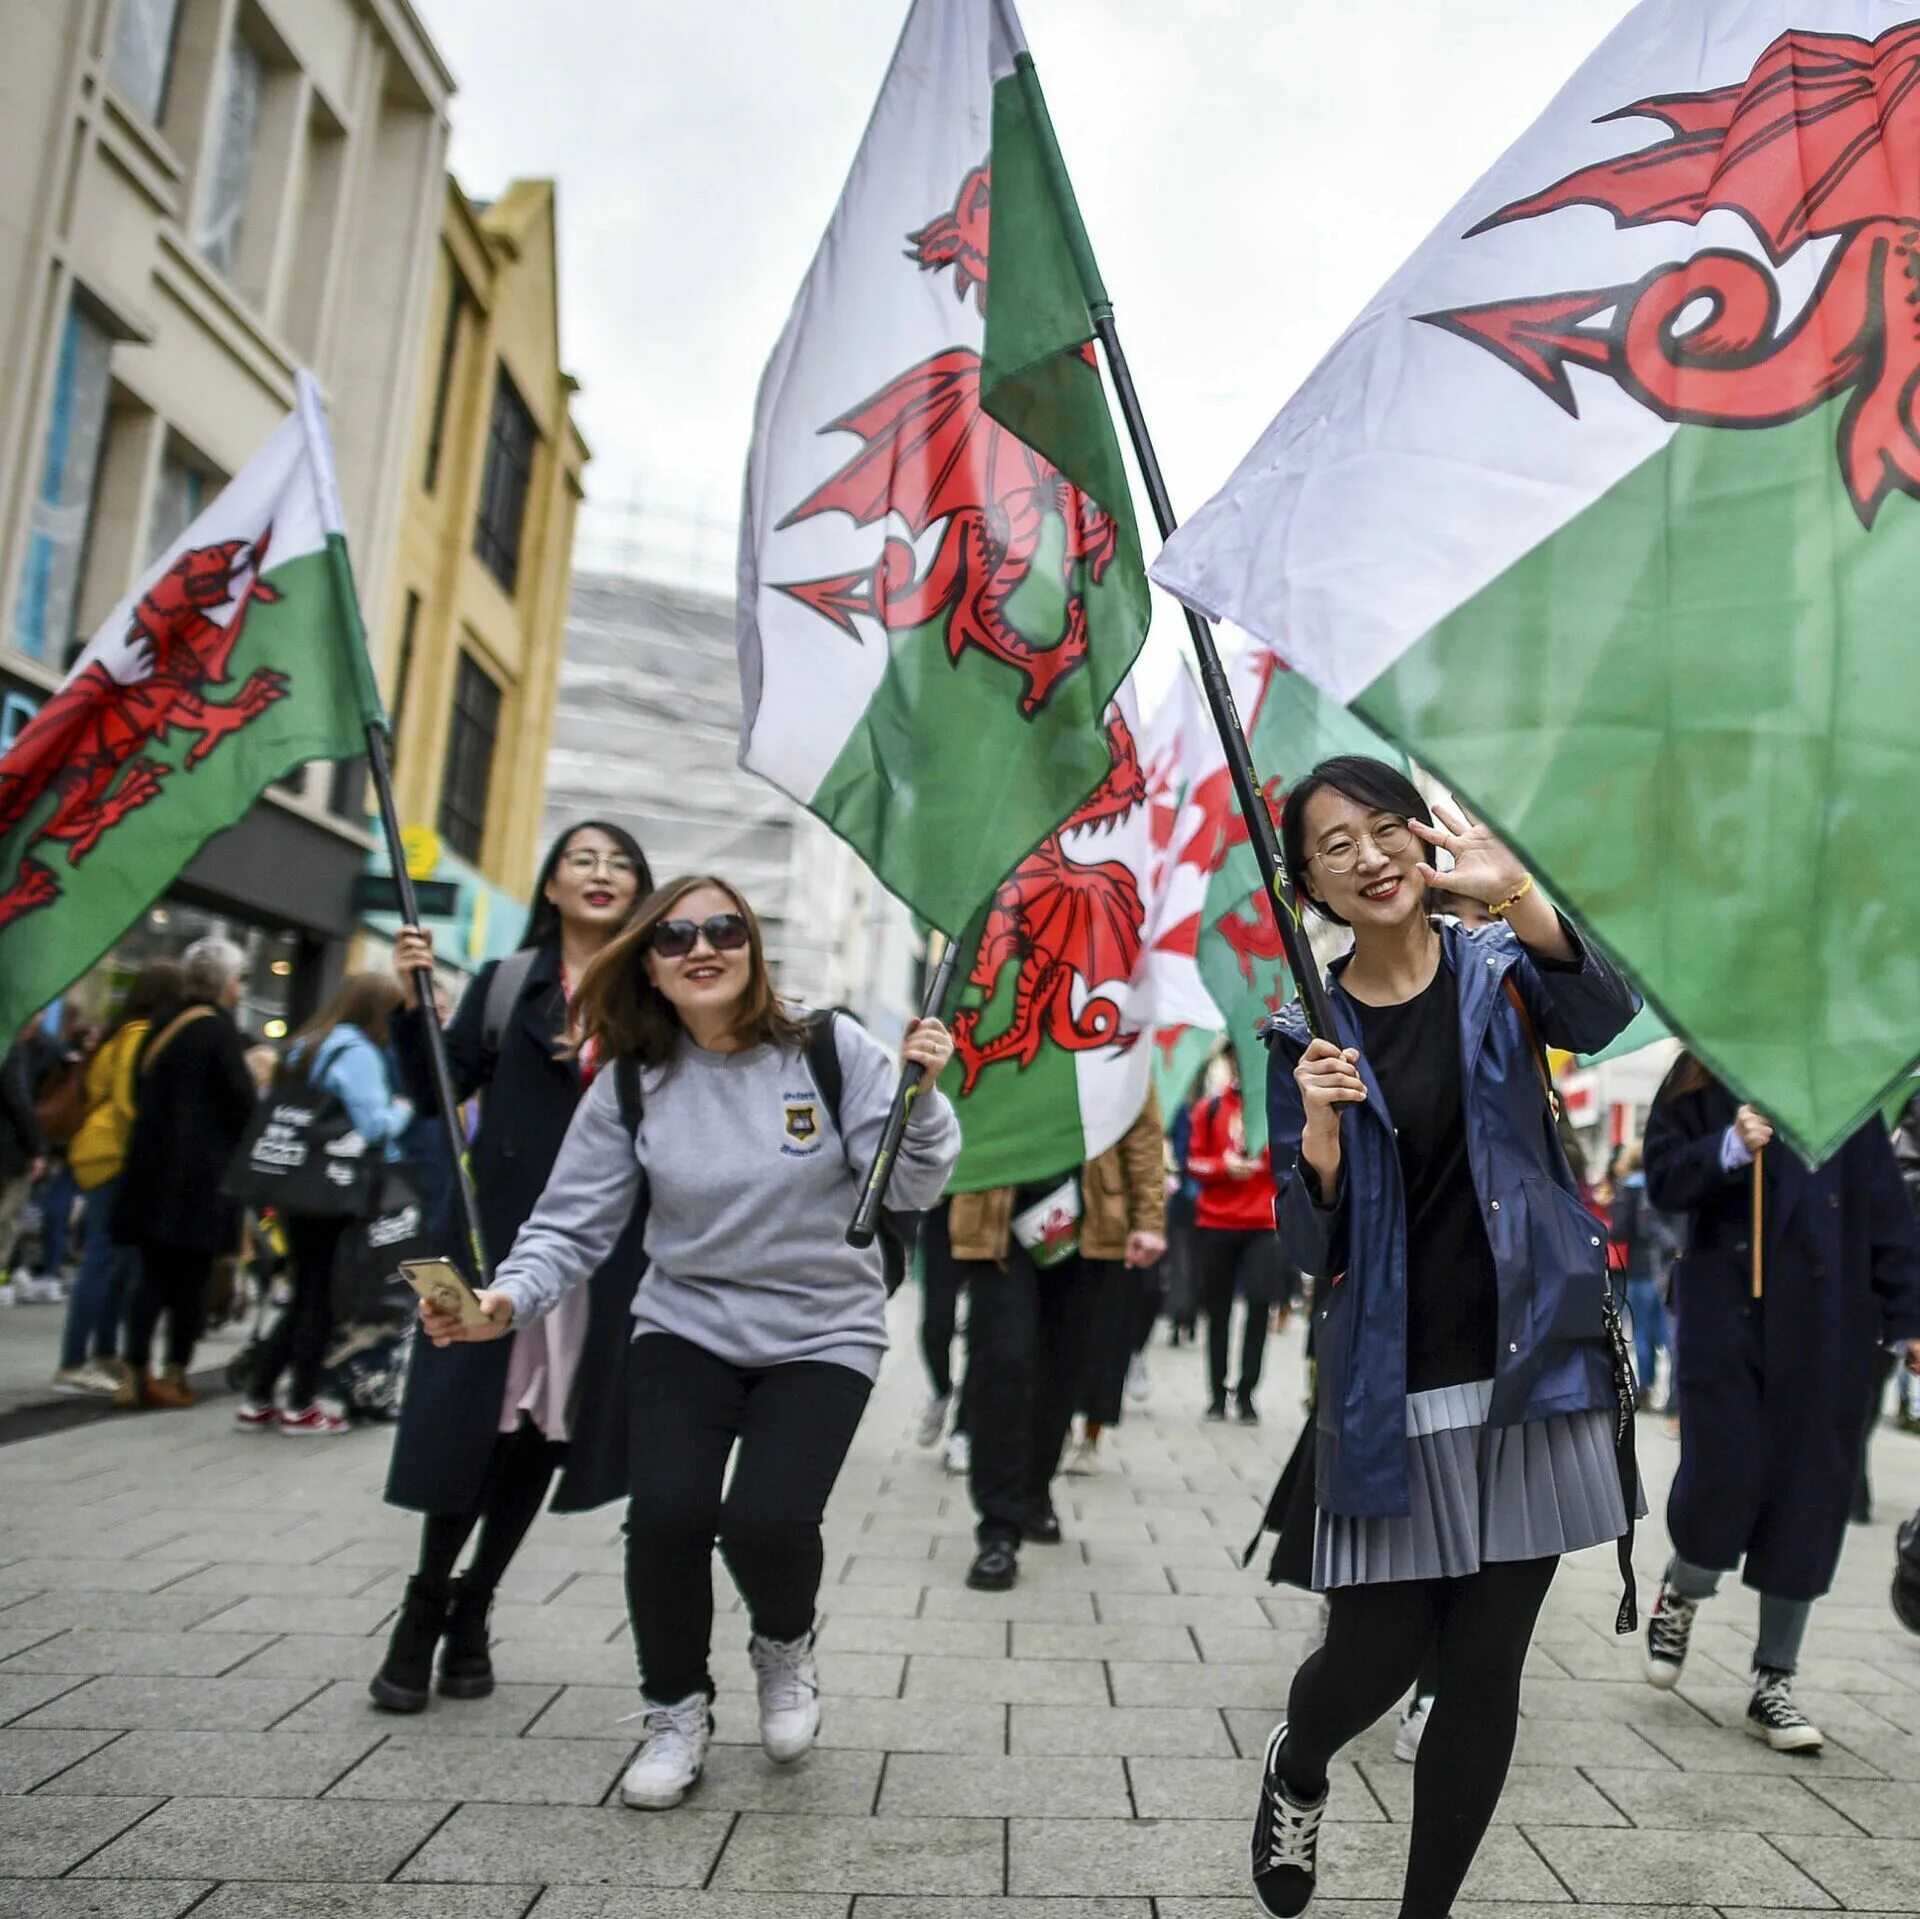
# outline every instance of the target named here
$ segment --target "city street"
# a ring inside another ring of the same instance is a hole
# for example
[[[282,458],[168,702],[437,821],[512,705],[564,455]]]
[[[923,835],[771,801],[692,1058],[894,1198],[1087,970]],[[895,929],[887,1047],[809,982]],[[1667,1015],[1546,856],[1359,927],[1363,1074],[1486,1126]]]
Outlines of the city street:
[[[821,1750],[777,1774],[756,1748],[744,1620],[720,1621],[719,1748],[683,1809],[642,1815],[608,1801],[637,1740],[614,1511],[538,1524],[496,1612],[498,1692],[407,1720],[377,1714],[364,1693],[413,1552],[414,1523],[380,1503],[386,1434],[304,1442],[234,1433],[226,1397],[186,1413],[108,1419],[0,1448],[0,1864],[10,1919],[426,1915],[447,1919],[961,1919],[1192,1919],[1249,1910],[1245,1850],[1259,1751],[1315,1622],[1315,1602],[1238,1569],[1238,1556],[1298,1420],[1299,1334],[1271,1345],[1260,1430],[1202,1424],[1199,1355],[1154,1344],[1152,1401],[1116,1434],[1100,1474],[1059,1484],[1066,1544],[1026,1550],[1021,1586],[1005,1596],[963,1590],[971,1527],[964,1488],[910,1441],[920,1384],[905,1298],[895,1308],[896,1349],[830,1509],[822,1668],[828,1696]],[[1640,1681],[1640,1646],[1611,1636],[1616,1587],[1610,1549],[1566,1564],[1529,1663],[1517,1764],[1462,1906],[1523,1919],[1550,1908],[1912,1911],[1920,1898],[1920,1654],[1885,1606],[1894,1523],[1920,1499],[1920,1443],[1884,1428],[1873,1453],[1881,1521],[1853,1531],[1835,1595],[1816,1612],[1801,1699],[1830,1742],[1819,1760],[1778,1758],[1740,1731],[1755,1602],[1731,1591],[1703,1618],[1681,1691],[1663,1696]],[[1337,1769],[1316,1916],[1392,1913],[1413,1783],[1381,1725]],[[1664,1556],[1660,1510],[1674,1446],[1643,1420],[1653,1518],[1639,1535],[1643,1604]]]

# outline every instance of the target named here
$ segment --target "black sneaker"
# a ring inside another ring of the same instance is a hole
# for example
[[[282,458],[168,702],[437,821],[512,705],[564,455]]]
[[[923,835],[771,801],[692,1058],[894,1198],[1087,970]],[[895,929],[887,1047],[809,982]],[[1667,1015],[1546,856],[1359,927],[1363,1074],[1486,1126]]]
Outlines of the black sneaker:
[[[1657,1594],[1648,1624],[1648,1655],[1646,1676],[1651,1684],[1662,1690],[1670,1690],[1678,1684],[1689,1647],[1690,1635],[1699,1602],[1685,1597],[1663,1580]]]
[[[1252,1882],[1258,1904],[1274,1919],[1295,1919],[1307,1907],[1315,1888],[1318,1833],[1329,1796],[1325,1790],[1314,1801],[1300,1801],[1283,1785],[1277,1762],[1287,1729],[1284,1721],[1275,1728],[1266,1747],[1264,1773],[1251,1844]]]
[[[1823,1735],[1799,1710],[1792,1699],[1792,1674],[1756,1667],[1754,1690],[1744,1722],[1748,1735],[1765,1741],[1774,1751],[1813,1753],[1824,1747]]]
[[[1238,1422],[1243,1425],[1256,1425],[1260,1423],[1259,1415],[1250,1396],[1244,1394],[1237,1396],[1235,1414]]]
[[[982,1544],[966,1575],[965,1582],[969,1588],[986,1591],[1005,1591],[1014,1587],[1018,1576],[1018,1550],[1014,1543],[1001,1539],[990,1539]]]
[[[1227,1403],[1224,1396],[1217,1396],[1210,1401],[1204,1418],[1210,1422],[1224,1422],[1227,1417]]]
[[[1060,1521],[1050,1506],[1037,1512],[1025,1525],[1024,1537],[1027,1542],[1054,1545],[1060,1544],[1063,1536]]]

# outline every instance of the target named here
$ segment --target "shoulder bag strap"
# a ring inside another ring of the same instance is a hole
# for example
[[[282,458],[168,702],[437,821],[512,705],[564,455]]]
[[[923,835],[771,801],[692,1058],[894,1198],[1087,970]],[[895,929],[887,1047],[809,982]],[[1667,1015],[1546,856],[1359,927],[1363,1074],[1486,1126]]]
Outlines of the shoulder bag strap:
[[[806,1051],[810,1072],[837,1133],[845,1134],[841,1123],[842,1071],[834,1029],[835,1015],[831,1010],[809,1013],[807,1021],[808,1033]]]
[[[176,1017],[149,1046],[140,1067],[141,1077],[151,1070],[165,1050],[185,1028],[201,1019],[212,1016],[213,1008],[203,1004],[187,1008]]]
[[[537,955],[537,948],[522,948],[498,961],[488,987],[482,1015],[482,1048],[488,1055],[497,1057],[514,1006],[523,992]]]

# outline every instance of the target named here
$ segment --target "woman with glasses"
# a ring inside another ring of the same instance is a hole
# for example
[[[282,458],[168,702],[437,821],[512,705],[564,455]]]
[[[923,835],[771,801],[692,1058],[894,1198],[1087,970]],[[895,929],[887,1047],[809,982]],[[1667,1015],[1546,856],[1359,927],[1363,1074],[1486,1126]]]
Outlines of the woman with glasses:
[[[439,1690],[450,1699],[480,1698],[493,1690],[487,1619],[499,1583],[559,1473],[554,1510],[585,1511],[621,1496],[625,1482],[624,1398],[621,1389],[627,1310],[643,1257],[637,1217],[593,1280],[549,1320],[502,1344],[436,1351],[417,1341],[408,1372],[386,1494],[390,1502],[425,1514],[420,1560],[371,1692],[376,1705],[400,1713],[425,1709],[439,1650]],[[569,1003],[592,962],[626,925],[653,882],[644,855],[625,829],[597,820],[572,827],[557,838],[542,865],[521,947],[474,979],[445,1035],[455,1098],[480,1097],[480,1125],[469,1150],[483,1236],[490,1260],[502,1259],[540,1196],[597,1062],[565,1050]],[[418,995],[418,971],[434,964],[431,936],[409,927],[396,944],[394,962],[406,1003],[392,1023],[393,1046],[418,1112],[438,1113]],[[477,1545],[462,1577],[454,1568],[477,1529]],[[456,1113],[447,1130],[457,1144],[463,1133]],[[464,1246],[451,1255],[470,1265]]]
[[[763,1750],[781,1764],[809,1750],[821,1721],[812,1634],[823,1561],[821,1518],[887,1348],[882,1247],[851,1248],[845,1230],[891,1105],[896,1065],[851,1018],[801,1014],[775,997],[756,916],[726,881],[696,876],[663,886],[590,968],[573,1003],[578,1056],[608,1062],[583,1101],[545,1193],[481,1300],[490,1322],[473,1327],[423,1306],[422,1321],[436,1346],[519,1337],[547,1322],[605,1262],[646,1186],[646,1285],[629,1289],[635,1334],[628,1374],[631,1501],[627,1526],[627,1596],[640,1665],[646,1744],[620,1784],[625,1804],[650,1810],[676,1806],[699,1777],[712,1731],[713,1548],[717,1545],[748,1607]],[[923,1209],[937,1200],[959,1148],[959,1123],[944,1096],[929,1088],[914,1101],[888,1194],[895,1207]],[[943,1025],[930,1019],[910,1025],[900,1057],[937,1076],[953,1050]]]
[[[1292,1919],[1310,1900],[1331,1759],[1407,1694],[1431,1649],[1439,1686],[1418,1754],[1402,1919],[1445,1919],[1501,1796],[1515,1737],[1522,1661],[1560,1556],[1628,1533],[1634,1476],[1615,1451],[1616,1376],[1608,1331],[1604,1242],[1556,1142],[1540,1044],[1597,1051],[1629,1022],[1637,1006],[1628,984],[1546,903],[1520,861],[1486,829],[1442,808],[1439,822],[1404,775],[1376,759],[1344,757],[1322,763],[1289,797],[1282,824],[1287,866],[1313,911],[1352,932],[1353,948],[1327,975],[1339,1037],[1311,1040],[1297,1005],[1273,1022],[1267,1094],[1283,1256],[1315,1279],[1318,1380],[1312,1584],[1327,1595],[1327,1640],[1301,1666],[1268,1747],[1253,1840],[1253,1882],[1264,1910]],[[1478,928],[1428,916],[1427,889],[1440,887],[1486,905],[1492,923]]]

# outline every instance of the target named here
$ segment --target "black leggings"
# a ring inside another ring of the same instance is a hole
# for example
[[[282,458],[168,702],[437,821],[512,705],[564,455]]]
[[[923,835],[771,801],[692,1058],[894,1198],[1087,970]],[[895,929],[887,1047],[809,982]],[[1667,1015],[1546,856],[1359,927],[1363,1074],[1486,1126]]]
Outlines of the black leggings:
[[[644,1696],[666,1705],[715,1690],[709,1669],[713,1616],[712,1556],[716,1544],[747,1606],[752,1633],[771,1640],[794,1641],[812,1630],[824,1561],[821,1528],[824,1510],[872,1390],[866,1376],[838,1363],[801,1361],[752,1370],[736,1367],[686,1340],[649,1333],[636,1340],[628,1367],[631,1498],[626,1526],[626,1585]]]
[[[1237,1289],[1244,1299],[1244,1320],[1235,1396],[1248,1401],[1261,1379],[1270,1308],[1280,1296],[1277,1284],[1280,1272],[1277,1236],[1270,1230],[1233,1230],[1197,1227],[1191,1237],[1198,1291],[1208,1319],[1210,1387],[1216,1402],[1227,1396],[1231,1317]]]
[[[339,1241],[349,1222],[288,1214],[285,1220],[293,1300],[257,1350],[249,1394],[256,1403],[270,1401],[283,1370],[289,1373],[288,1406],[296,1412],[310,1406],[319,1385],[332,1321],[331,1301],[333,1268]]]
[[[1432,1651],[1437,1652],[1437,1691],[1415,1769],[1412,1834],[1400,1919],[1446,1919],[1497,1806],[1510,1765],[1516,1732],[1522,1669],[1536,1620],[1559,1563],[1553,1558],[1488,1564],[1471,1577],[1340,1587],[1329,1593],[1327,1641],[1302,1664],[1293,1681],[1281,1768],[1287,1784],[1302,1796],[1315,1796],[1325,1788],[1329,1763],[1337,1752],[1401,1701]]]
[[[145,1374],[150,1361],[154,1334],[162,1312],[168,1319],[166,1362],[184,1372],[191,1364],[202,1329],[215,1254],[147,1242],[141,1249],[141,1274],[128,1309],[126,1358],[136,1372]]]
[[[921,1352],[934,1395],[945,1398],[953,1392],[952,1349],[957,1327],[959,1296],[965,1284],[965,1268],[953,1257],[948,1226],[948,1204],[944,1202],[923,1220],[920,1244],[922,1259],[920,1338]],[[967,1432],[967,1390],[963,1379],[954,1431]]]
[[[449,1581],[462,1551],[478,1525],[481,1536],[465,1576],[468,1589],[492,1594],[538,1515],[565,1449],[524,1418],[515,1432],[498,1436],[478,1500],[467,1512],[429,1515],[423,1529],[420,1576],[431,1583]]]

